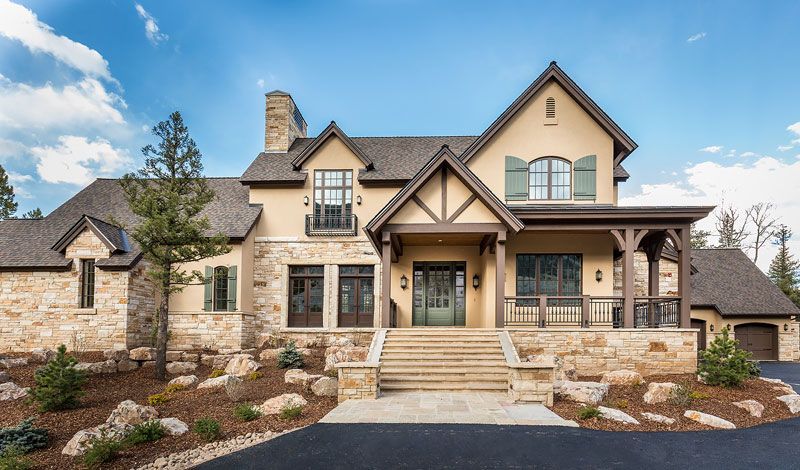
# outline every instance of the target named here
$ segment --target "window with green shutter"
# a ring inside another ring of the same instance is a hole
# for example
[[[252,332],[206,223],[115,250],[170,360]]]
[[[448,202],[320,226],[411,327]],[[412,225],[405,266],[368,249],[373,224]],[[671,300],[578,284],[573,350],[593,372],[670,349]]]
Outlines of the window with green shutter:
[[[527,162],[519,158],[511,156],[506,156],[505,163],[505,200],[510,201],[522,201],[527,200],[527,177],[528,167]]]
[[[574,200],[596,200],[596,155],[590,155],[579,159],[574,162]]]
[[[205,273],[204,298],[204,311],[236,311],[236,294],[237,270],[236,266],[217,266],[217,267],[205,266]]]

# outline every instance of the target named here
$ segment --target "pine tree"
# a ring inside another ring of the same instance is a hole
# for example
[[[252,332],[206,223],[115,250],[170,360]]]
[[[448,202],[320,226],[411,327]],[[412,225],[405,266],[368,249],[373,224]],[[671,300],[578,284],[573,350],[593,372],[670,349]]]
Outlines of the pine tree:
[[[0,164],[0,219],[6,219],[14,215],[17,209],[18,205],[14,200],[14,195],[13,186],[10,185],[8,181],[8,175],[3,167]]]
[[[36,209],[30,210],[26,212],[22,215],[22,218],[27,219],[40,219],[44,217],[42,212],[41,209],[37,207]]]
[[[156,287],[160,300],[157,313],[158,323],[155,372],[156,377],[163,380],[166,376],[166,352],[167,348],[170,294],[181,291],[185,286],[208,282],[203,273],[195,270],[188,273],[182,266],[186,264],[230,252],[226,237],[222,234],[210,235],[211,226],[207,218],[198,214],[214,199],[214,193],[202,176],[201,153],[192,139],[180,113],[176,111],[153,128],[152,133],[161,140],[156,147],[147,144],[142,150],[145,160],[144,167],[137,172],[128,174],[122,178],[121,183],[127,202],[132,212],[140,218],[139,225],[128,231],[143,253],[150,265],[147,274]]]
[[[78,400],[84,393],[82,388],[86,381],[86,373],[75,368],[77,361],[74,357],[66,354],[66,346],[62,345],[57,349],[57,355],[45,365],[37,370],[34,377],[36,385],[31,391],[31,395],[34,401],[38,402],[41,411],[48,411],[72,408],[78,406]]]
[[[702,354],[700,363],[698,367],[698,374],[704,382],[710,385],[721,385],[727,387],[739,386],[745,380],[753,376],[754,369],[749,360],[751,356],[751,352],[738,348],[738,340],[730,338],[728,328],[725,326]]]
[[[704,230],[697,228],[695,223],[692,223],[690,232],[691,236],[690,240],[691,248],[696,249],[709,247],[708,237],[712,235],[710,231]]]
[[[778,252],[769,267],[768,274],[769,278],[796,304],[800,307],[800,264],[789,251],[788,243],[792,236],[792,231],[788,226],[781,224],[774,233],[774,243],[778,248]]]
[[[304,365],[304,360],[301,354],[297,349],[294,341],[290,341],[279,354],[278,359],[278,368],[302,368]]]

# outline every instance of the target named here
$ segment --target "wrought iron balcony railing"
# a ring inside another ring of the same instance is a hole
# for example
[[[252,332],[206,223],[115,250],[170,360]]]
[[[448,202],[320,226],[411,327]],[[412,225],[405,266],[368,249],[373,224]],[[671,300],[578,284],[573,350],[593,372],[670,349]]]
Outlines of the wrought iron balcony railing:
[[[340,216],[320,216],[308,213],[305,217],[305,232],[307,236],[355,236],[357,233],[357,217],[355,214]]]

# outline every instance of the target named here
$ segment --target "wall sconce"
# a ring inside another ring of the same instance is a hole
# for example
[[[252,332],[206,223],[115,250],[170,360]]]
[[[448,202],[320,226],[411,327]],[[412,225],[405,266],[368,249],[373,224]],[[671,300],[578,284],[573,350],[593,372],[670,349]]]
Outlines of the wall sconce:
[[[726,327],[729,332],[731,331],[731,324],[727,324],[727,326]]]
[[[479,287],[480,283],[480,279],[478,274],[474,274],[472,278],[472,285],[474,289],[477,289]]]
[[[363,196],[359,195],[356,197],[356,201],[357,205],[361,205],[362,203],[362,197]]]
[[[401,289],[405,290],[407,288],[408,284],[408,278],[407,278],[404,273],[400,278],[400,285]]]
[[[714,332],[715,326],[714,328],[714,324],[710,324],[709,328],[710,332]]]
[[[601,282],[603,278],[603,274],[601,270],[599,269],[598,269],[595,274],[595,278],[597,282]]]
[[[786,323],[783,325],[783,329],[785,332],[789,331],[789,327],[788,323]]]
[[[307,195],[303,197],[303,204],[306,206],[310,205],[309,204],[309,198]]]

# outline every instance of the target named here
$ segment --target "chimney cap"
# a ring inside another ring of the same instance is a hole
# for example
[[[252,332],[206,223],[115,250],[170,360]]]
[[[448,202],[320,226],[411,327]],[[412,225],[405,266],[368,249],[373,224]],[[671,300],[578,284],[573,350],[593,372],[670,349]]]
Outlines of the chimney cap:
[[[277,90],[275,90],[265,93],[265,96],[279,95],[286,96],[290,96],[290,94],[284,91],[276,89]]]

